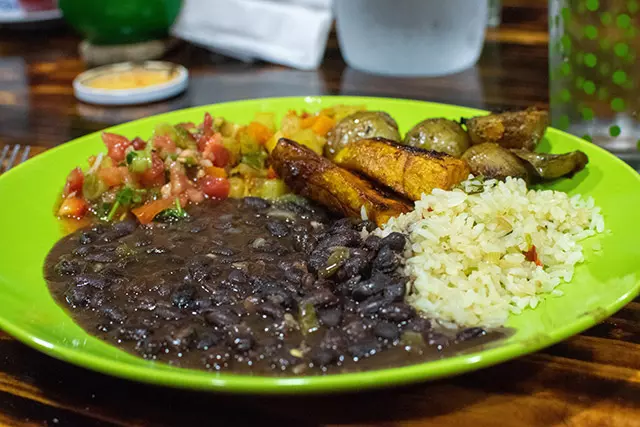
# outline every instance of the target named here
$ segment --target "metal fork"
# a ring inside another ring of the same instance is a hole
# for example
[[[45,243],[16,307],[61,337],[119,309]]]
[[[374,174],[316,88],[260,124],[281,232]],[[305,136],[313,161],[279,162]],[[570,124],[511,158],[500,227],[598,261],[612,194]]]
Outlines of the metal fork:
[[[5,145],[2,150],[0,154],[0,173],[6,172],[15,166],[26,161],[28,159],[31,148],[29,145],[24,146],[24,149],[22,150],[22,154],[18,155],[23,147],[19,144],[15,144],[11,150],[9,145]],[[5,159],[9,158],[8,159],[5,165]]]

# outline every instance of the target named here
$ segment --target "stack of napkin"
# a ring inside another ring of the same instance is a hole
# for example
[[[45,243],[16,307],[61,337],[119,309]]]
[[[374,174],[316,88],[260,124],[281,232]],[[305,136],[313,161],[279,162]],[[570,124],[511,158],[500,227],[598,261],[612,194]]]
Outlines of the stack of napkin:
[[[219,53],[247,61],[259,59],[302,69],[313,69],[318,67],[322,60],[332,22],[332,0],[184,0],[183,8],[172,32],[178,37],[203,46]]]

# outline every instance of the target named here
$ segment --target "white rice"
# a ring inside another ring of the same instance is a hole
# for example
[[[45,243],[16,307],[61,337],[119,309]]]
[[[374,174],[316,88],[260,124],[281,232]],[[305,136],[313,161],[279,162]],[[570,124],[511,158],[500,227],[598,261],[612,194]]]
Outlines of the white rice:
[[[547,190],[528,190],[524,180],[509,178],[504,182],[493,180],[483,182],[470,176],[458,189],[447,191],[436,189],[416,202],[414,211],[392,219],[382,228],[375,232],[382,236],[397,231],[407,234],[411,244],[406,253],[406,272],[412,279],[408,300],[414,307],[427,315],[451,324],[493,326],[503,325],[510,313],[519,313],[527,307],[535,308],[546,294],[561,295],[558,285],[572,280],[575,265],[584,261],[582,247],[578,242],[604,230],[604,220],[592,198],[572,197],[563,192]],[[531,244],[535,246],[542,267],[527,259],[524,252],[530,250]]]

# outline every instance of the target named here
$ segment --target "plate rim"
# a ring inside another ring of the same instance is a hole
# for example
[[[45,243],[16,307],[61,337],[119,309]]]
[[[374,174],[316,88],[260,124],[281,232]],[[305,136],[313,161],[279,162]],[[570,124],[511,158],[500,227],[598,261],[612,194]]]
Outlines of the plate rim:
[[[242,375],[178,368],[158,369],[151,366],[133,365],[127,362],[87,353],[77,348],[60,346],[39,338],[5,317],[0,310],[0,328],[18,340],[39,351],[60,360],[91,370],[116,377],[147,383],[186,389],[245,394],[317,394],[354,391],[403,385],[411,383],[431,381],[445,377],[455,376],[529,354],[557,343],[583,331],[615,313],[640,294],[640,279],[636,281],[635,286],[596,313],[586,313],[578,317],[571,323],[555,329],[534,342],[525,346],[519,341],[493,348],[466,354],[459,357],[447,358],[399,367],[369,371],[321,376],[275,377]],[[420,104],[435,107],[455,107],[485,115],[488,111],[459,105],[438,103],[413,99],[331,95],[327,96],[297,96],[256,98],[196,106],[163,113],[112,126],[80,137],[48,150],[37,157],[56,155],[58,150],[65,149],[93,138],[103,132],[118,128],[141,125],[151,122],[157,122],[166,116],[234,104],[248,104],[293,101],[319,105],[348,100],[409,104]],[[640,174],[622,160],[600,147],[592,145],[593,149],[617,162],[620,167],[624,167],[635,173],[637,183],[640,184]],[[582,144],[587,142],[578,137],[550,127],[550,132]],[[24,163],[0,176],[0,181],[22,169]]]

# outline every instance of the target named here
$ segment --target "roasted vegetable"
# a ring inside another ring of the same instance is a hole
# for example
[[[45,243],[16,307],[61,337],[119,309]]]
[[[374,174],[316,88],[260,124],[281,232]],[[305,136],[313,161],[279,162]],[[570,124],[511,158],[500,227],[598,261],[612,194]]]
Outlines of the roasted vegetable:
[[[448,190],[468,177],[470,170],[464,161],[445,154],[402,145],[384,139],[376,138],[374,139],[363,139],[349,143],[334,159],[335,163],[345,168],[362,174],[390,188],[412,200],[419,200],[423,193],[429,194],[435,187]]]
[[[580,151],[576,151],[562,154],[535,153],[524,150],[511,150],[511,152],[529,165],[534,172],[540,179],[549,180],[556,179],[564,176],[571,175],[583,169],[588,162],[588,158],[586,154]]]
[[[415,125],[405,136],[404,143],[409,146],[446,153],[455,157],[459,157],[468,149],[471,144],[469,136],[461,126],[457,122],[443,118],[427,119]]]
[[[515,155],[508,150],[495,143],[484,143],[471,146],[463,155],[462,159],[466,161],[474,175],[502,180],[509,176],[525,179],[526,181],[530,180],[529,172],[521,160]]]
[[[363,205],[369,219],[381,225],[389,219],[411,210],[410,206],[405,202],[394,197],[386,195],[374,188],[371,183],[338,166],[307,148],[282,137],[271,153],[270,159],[271,165],[292,191],[326,206],[333,211],[352,217],[361,217]]]
[[[549,121],[547,112],[535,109],[527,109],[527,110],[515,112],[508,112],[475,117],[468,119],[463,119],[463,122],[466,126],[470,137],[473,144],[478,144],[490,142],[498,144],[505,148],[512,148],[533,151],[543,136]]]
[[[327,157],[333,159],[340,150],[350,142],[361,139],[379,137],[395,141],[399,141],[400,137],[397,124],[394,119],[385,112],[375,111],[361,111],[350,115],[341,120],[327,135],[327,143],[324,148],[324,152]]]

